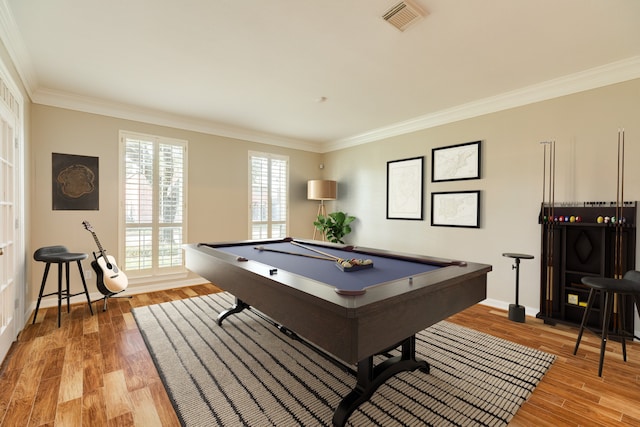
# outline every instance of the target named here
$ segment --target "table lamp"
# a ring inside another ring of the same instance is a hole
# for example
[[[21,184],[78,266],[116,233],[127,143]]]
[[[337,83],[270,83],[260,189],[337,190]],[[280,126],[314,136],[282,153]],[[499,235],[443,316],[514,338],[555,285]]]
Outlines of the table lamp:
[[[308,200],[319,200],[320,202],[318,209],[317,216],[321,215],[326,217],[326,211],[324,203],[325,200],[337,200],[337,182],[332,180],[309,180],[307,184],[307,196]],[[317,230],[314,226],[313,240],[315,239]],[[324,241],[324,234],[323,236],[322,235]]]

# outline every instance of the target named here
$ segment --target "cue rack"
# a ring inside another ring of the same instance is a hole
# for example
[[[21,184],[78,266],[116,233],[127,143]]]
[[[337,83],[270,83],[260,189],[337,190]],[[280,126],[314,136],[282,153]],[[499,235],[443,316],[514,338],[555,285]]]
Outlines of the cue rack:
[[[635,269],[636,249],[636,227],[638,202],[625,201],[625,129],[617,129],[617,156],[616,197],[610,201],[576,202],[559,202],[555,199],[556,169],[555,141],[543,141],[543,165],[542,198],[539,222],[541,226],[540,311],[537,316],[549,324],[561,323],[579,325],[582,319],[589,291],[581,282],[582,277],[589,276],[609,277],[618,279],[623,278],[626,271]],[[613,312],[610,322],[611,332],[633,329],[633,301],[623,295],[615,294],[613,304]],[[589,320],[590,325],[597,328],[599,320],[595,314]],[[601,295],[600,306],[605,303]]]

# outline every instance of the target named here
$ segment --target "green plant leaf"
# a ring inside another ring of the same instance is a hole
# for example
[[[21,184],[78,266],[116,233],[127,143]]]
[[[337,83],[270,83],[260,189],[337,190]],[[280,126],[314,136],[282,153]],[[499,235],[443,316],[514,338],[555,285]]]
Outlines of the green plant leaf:
[[[319,215],[314,223],[317,230],[321,231],[330,242],[337,243],[344,243],[343,237],[352,231],[350,225],[356,218],[353,216],[349,216],[345,213],[339,211],[328,214],[327,216]]]

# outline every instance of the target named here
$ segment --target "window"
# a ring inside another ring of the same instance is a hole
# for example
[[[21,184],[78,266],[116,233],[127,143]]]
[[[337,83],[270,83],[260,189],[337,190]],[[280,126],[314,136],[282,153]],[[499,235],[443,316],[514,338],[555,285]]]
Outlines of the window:
[[[122,172],[120,185],[122,197],[121,228],[121,251],[124,255],[124,269],[129,277],[155,276],[185,271],[182,248],[183,240],[186,233],[186,172],[187,142],[154,136],[120,132]]]
[[[288,234],[288,157],[264,153],[249,152],[250,190],[250,235],[251,239],[270,238],[285,238]]]

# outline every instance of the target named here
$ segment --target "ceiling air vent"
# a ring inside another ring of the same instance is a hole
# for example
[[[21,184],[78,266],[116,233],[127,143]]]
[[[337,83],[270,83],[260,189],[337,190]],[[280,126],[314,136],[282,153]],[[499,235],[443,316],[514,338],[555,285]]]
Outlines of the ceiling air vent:
[[[411,25],[422,18],[424,16],[424,12],[414,4],[408,0],[404,0],[390,8],[382,17],[386,21],[402,32]]]

